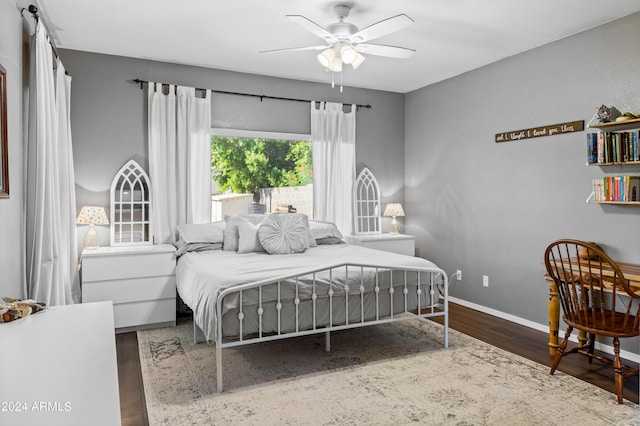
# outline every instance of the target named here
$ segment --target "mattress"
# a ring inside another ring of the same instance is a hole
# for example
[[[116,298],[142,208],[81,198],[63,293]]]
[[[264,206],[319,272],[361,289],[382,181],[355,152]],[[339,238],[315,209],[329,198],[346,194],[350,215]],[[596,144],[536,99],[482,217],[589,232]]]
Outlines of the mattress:
[[[436,265],[425,259],[376,250],[352,244],[336,244],[309,248],[304,253],[285,255],[271,255],[259,252],[241,253],[219,250],[187,253],[179,258],[176,271],[178,293],[184,302],[192,309],[195,322],[202,330],[207,340],[214,341],[217,335],[218,321],[222,321],[223,336],[228,337],[264,332],[296,331],[312,327],[374,319],[417,306],[418,294],[415,290],[417,281],[424,285],[429,281],[423,274],[411,273],[404,275],[402,271],[391,272],[387,269],[337,268],[331,272],[307,273],[345,264],[369,265],[374,267],[418,269],[422,268],[437,269]],[[284,280],[278,285],[274,284],[243,292],[241,307],[237,292],[226,296],[222,304],[221,318],[217,318],[216,305],[219,294],[225,289],[240,285],[278,279],[297,275],[297,280]],[[421,292],[420,306],[424,307],[432,303],[428,290]],[[399,288],[392,296],[388,290],[392,283]],[[312,303],[309,296],[317,291],[317,300]],[[347,314],[344,307],[347,298],[350,307]],[[241,311],[243,319],[241,330],[238,315]],[[405,285],[414,290],[402,293]],[[261,306],[264,313],[260,317],[257,313]],[[302,303],[294,304],[296,298],[302,299]],[[280,310],[275,309],[278,302],[282,306]],[[325,289],[332,289],[332,297]],[[376,285],[382,290],[375,292]]]

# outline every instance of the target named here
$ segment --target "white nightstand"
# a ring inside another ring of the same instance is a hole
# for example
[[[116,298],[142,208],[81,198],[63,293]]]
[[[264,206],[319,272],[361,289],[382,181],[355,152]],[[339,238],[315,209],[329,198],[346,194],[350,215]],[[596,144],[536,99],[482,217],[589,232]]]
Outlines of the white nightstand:
[[[386,233],[382,234],[360,235],[354,235],[346,237],[345,240],[350,243],[356,244],[375,249],[413,256],[415,256],[415,237],[410,235],[402,234],[393,234]]]
[[[148,245],[150,246],[103,247],[93,250],[83,250],[81,264],[82,290],[82,302],[92,302],[109,300],[113,302],[115,328],[119,332],[158,326],[175,325],[176,316],[175,247],[171,245]]]

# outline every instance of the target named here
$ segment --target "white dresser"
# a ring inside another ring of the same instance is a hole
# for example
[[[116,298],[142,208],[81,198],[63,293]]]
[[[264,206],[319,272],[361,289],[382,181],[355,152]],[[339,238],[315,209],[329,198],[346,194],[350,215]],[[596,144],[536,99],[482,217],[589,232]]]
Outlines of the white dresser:
[[[148,246],[103,247],[93,250],[83,250],[81,264],[82,290],[82,303],[109,300],[113,302],[115,328],[120,332],[158,326],[175,325],[176,315],[175,248],[171,245],[152,245]]]
[[[415,256],[415,237],[410,235],[402,234],[397,234],[381,233],[383,234],[359,235],[353,235],[345,238],[348,243],[357,244],[367,247],[406,255]]]
[[[16,426],[46,425],[51,426],[116,426],[121,424],[117,363],[112,304],[108,302],[49,307],[45,310],[0,326],[0,337],[3,353],[0,364],[0,375],[3,383],[0,387],[0,424]]]

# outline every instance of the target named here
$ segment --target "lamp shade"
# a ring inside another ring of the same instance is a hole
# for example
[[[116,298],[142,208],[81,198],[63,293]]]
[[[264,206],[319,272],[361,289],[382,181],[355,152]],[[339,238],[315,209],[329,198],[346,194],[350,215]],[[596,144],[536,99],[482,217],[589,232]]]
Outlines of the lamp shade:
[[[401,204],[399,203],[390,203],[388,204],[387,204],[383,214],[383,216],[398,217],[404,217],[405,215]]]
[[[319,54],[317,56],[318,61],[326,68],[329,68],[331,65],[336,56],[334,51],[330,47]]]
[[[82,225],[108,225],[109,223],[104,207],[90,206],[83,206],[77,218],[76,223]]]
[[[364,61],[366,58],[358,52],[356,52],[356,56],[355,58],[351,63],[351,67],[352,65],[353,69],[357,69]]]
[[[342,61],[346,64],[350,64],[357,58],[357,54],[358,54],[352,46],[348,44],[344,44],[346,45],[342,46],[340,51],[341,55],[340,54]]]

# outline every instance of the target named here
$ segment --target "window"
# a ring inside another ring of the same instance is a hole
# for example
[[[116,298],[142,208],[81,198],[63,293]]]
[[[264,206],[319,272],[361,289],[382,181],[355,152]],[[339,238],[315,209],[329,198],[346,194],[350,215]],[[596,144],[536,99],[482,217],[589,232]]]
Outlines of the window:
[[[212,220],[222,220],[224,215],[253,213],[290,212],[296,211],[313,217],[313,183],[311,142],[307,140],[295,140],[264,137],[265,134],[236,136],[232,134],[212,136],[211,142],[212,174]]]

